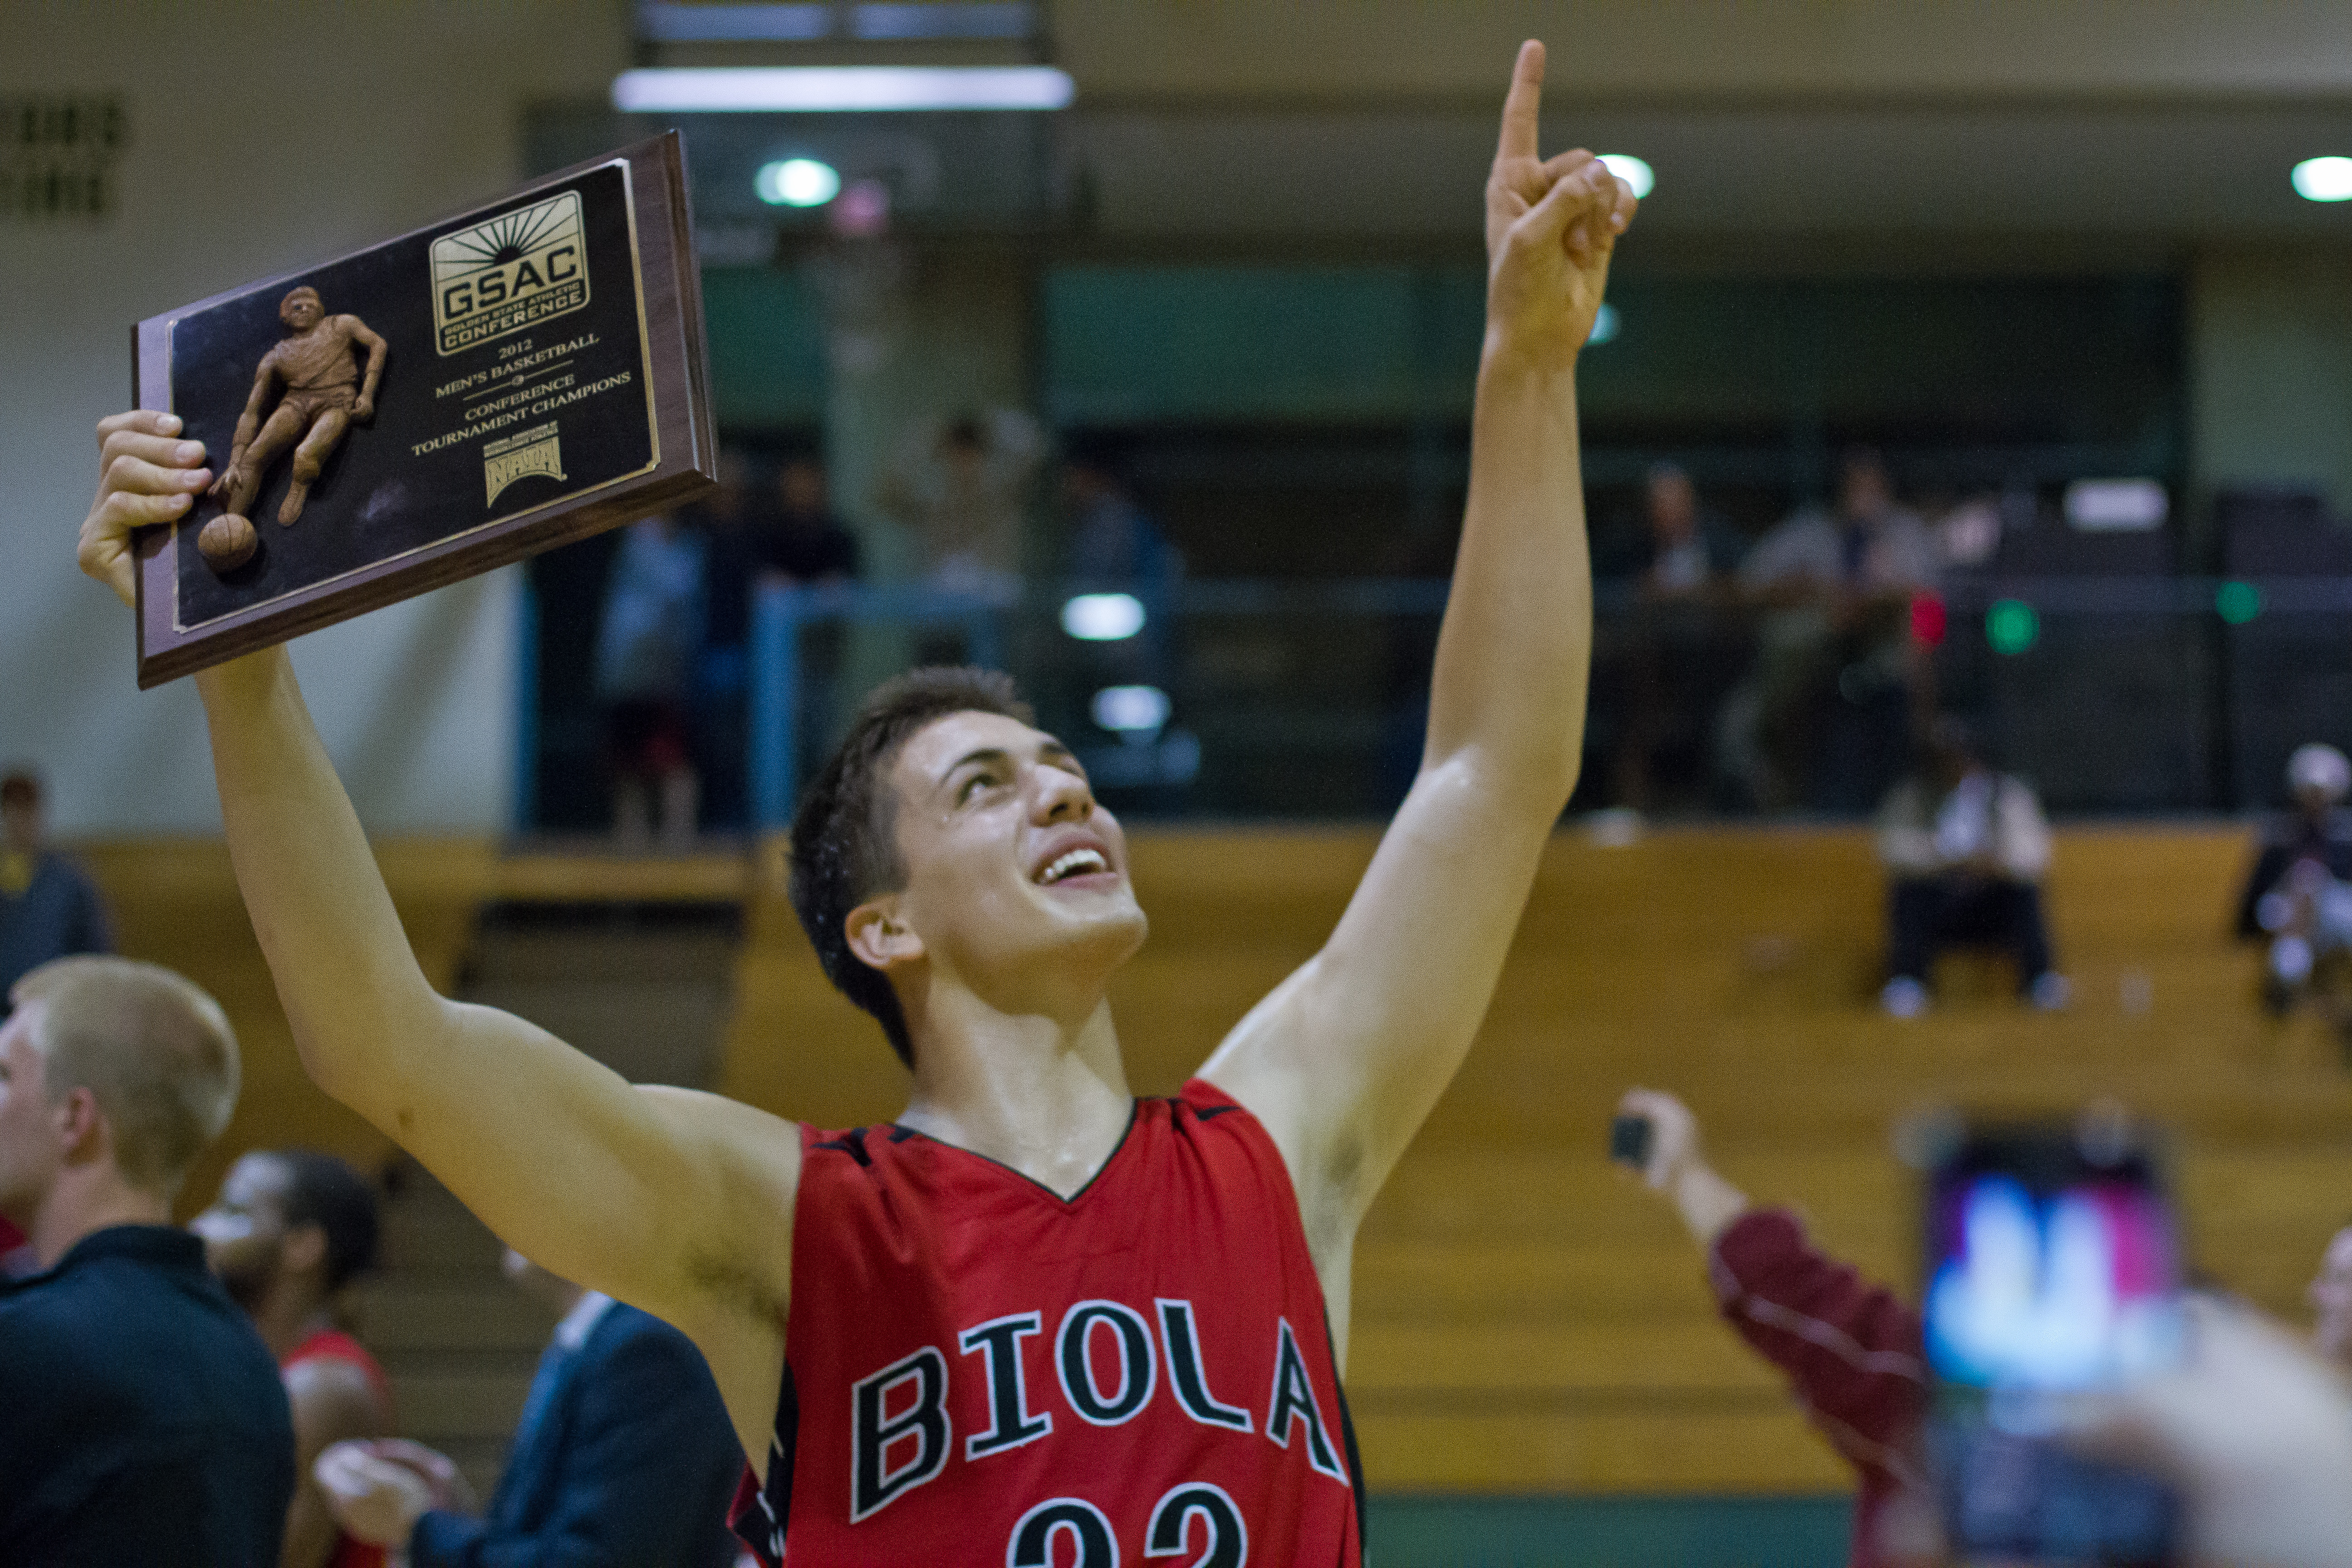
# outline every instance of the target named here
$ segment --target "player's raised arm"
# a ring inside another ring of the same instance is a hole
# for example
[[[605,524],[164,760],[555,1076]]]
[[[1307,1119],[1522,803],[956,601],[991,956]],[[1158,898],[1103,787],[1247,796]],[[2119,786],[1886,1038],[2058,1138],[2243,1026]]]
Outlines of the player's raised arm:
[[[1454,1072],[1484,1015],[1550,829],[1571,792],[1580,768],[1591,636],[1591,579],[1580,468],[1574,368],[1601,302],[1613,244],[1635,208],[1632,196],[1589,152],[1539,157],[1536,134],[1545,51],[1532,41],[1519,52],[1486,192],[1487,318],[1476,391],[1468,507],[1435,661],[1425,752],[1414,784],[1328,946],[1237,1027],[1204,1071],[1265,1121],[1289,1161],[1318,1258],[1342,1255],[1358,1218]]]
[[[786,1122],[714,1096],[635,1087],[523,1019],[439,997],[420,972],[362,829],[310,719],[281,647],[210,668],[195,678],[208,720],[226,829],[239,886],[308,1072],[417,1158],[506,1241],[556,1275],[636,1304],[674,1322],[701,1345],[751,1452],[762,1454],[775,1397],[799,1158],[797,1133]],[[79,541],[82,569],[131,599],[131,527],[180,518],[206,479],[203,452],[171,416],[139,411],[101,423],[102,482]]]

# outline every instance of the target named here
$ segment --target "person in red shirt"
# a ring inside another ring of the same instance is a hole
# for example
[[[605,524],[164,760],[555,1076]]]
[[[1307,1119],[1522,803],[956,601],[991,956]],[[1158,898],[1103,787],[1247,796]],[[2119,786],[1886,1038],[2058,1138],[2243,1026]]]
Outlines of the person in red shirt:
[[[278,1359],[291,1410],[296,1443],[297,1487],[287,1518],[281,1561],[286,1568],[382,1568],[383,1552],[339,1531],[312,1470],[318,1456],[335,1441],[383,1436],[393,1429],[390,1385],[380,1365],[341,1325],[339,1304],[346,1286],[374,1266],[380,1215],[375,1190],[343,1161],[310,1150],[248,1152],[232,1165],[215,1201],[189,1226],[205,1241],[208,1262]]]
[[[26,1235],[4,1215],[0,1215],[0,1282],[31,1272],[37,1267],[36,1257]]]
[[[1927,1378],[1920,1314],[1900,1298],[1813,1247],[1798,1217],[1783,1208],[1759,1208],[1706,1163],[1695,1115],[1673,1095],[1635,1089],[1622,1099],[1619,1114],[1646,1118],[1652,1128],[1649,1152],[1639,1173],[1645,1185],[1669,1201],[1707,1258],[1708,1276],[1725,1319],[1751,1347],[1786,1373],[1809,1417],[1855,1470],[1858,1487],[1850,1554],[1852,1568],[1877,1568],[1915,1555],[1895,1540],[1924,1522],[1906,1500],[1927,1499],[1928,1485],[1917,1441],[1926,1409]]]
[[[755,1472],[741,1530],[761,1556],[837,1564],[982,1560],[1024,1568],[1184,1555],[1223,1563],[1360,1563],[1360,1482],[1339,1408],[1353,1238],[1365,1213],[1475,1038],[1581,756],[1592,623],[1574,382],[1633,197],[1591,153],[1538,153],[1542,45],[1520,48],[1485,195],[1489,298],[1475,395],[1467,508],[1434,662],[1425,745],[1413,785],[1328,943],[1234,1026],[1178,1097],[1139,1101],[1129,1089],[1108,988],[1147,934],[1121,833],[1068,747],[1034,727],[998,679],[926,671],[876,697],[803,807],[793,838],[793,903],[832,981],[875,1017],[912,1077],[896,1122],[824,1133],[715,1096],[635,1086],[523,1019],[438,996],[423,975],[280,647],[199,672],[227,839],[241,889],[309,1073],[420,1160],[500,1237],[557,1275],[665,1318],[700,1348]],[[174,416],[142,410],[101,422],[102,481],[79,544],[83,570],[133,601],[131,529],[182,517],[209,470]]]

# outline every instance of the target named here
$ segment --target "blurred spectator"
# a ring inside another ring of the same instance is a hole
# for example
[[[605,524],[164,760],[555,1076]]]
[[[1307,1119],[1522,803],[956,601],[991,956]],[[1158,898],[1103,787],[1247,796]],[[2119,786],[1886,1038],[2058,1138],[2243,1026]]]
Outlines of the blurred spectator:
[[[684,510],[681,521],[703,537],[706,557],[703,572],[707,588],[703,618],[706,650],[734,650],[739,657],[747,638],[750,598],[762,530],[757,487],[750,461],[737,449],[722,446],[718,463],[718,488],[709,497]]]
[[[172,1204],[189,1166],[226,1124],[236,1100],[240,1068],[235,1036],[215,1000],[173,972],[116,958],[80,956],[57,960],[16,982],[16,1010],[0,1027],[0,1207],[30,1239],[40,1271],[0,1288],[0,1563],[20,1564],[276,1563],[293,1488],[293,1436],[279,1373],[251,1323],[206,1268],[201,1241],[171,1223]]]
[[[1639,1173],[1646,1186],[1667,1198],[1706,1258],[1707,1274],[1723,1317],[1752,1349],[1783,1371],[1809,1417],[1855,1472],[1858,1484],[1849,1559],[1854,1568],[1873,1568],[1890,1560],[1887,1529],[1898,1499],[1925,1496],[1928,1486],[1917,1438],[1927,1398],[1921,1318],[1911,1305],[1814,1247],[1798,1216],[1785,1209],[1751,1207],[1746,1195],[1716,1173],[1705,1158],[1696,1119],[1674,1096],[1636,1089],[1620,1101],[1618,1114],[1644,1118],[1652,1127],[1648,1156]]]
[[[2326,984],[2352,955],[2352,814],[2340,806],[2352,781],[2352,762],[2333,746],[2309,742],[2292,752],[2285,773],[2293,808],[2264,822],[2258,837],[2258,853],[2239,900],[2237,934],[2268,942],[2263,994],[2266,1007],[2282,1016],[2315,988],[2330,1003],[2339,1026],[2352,1026],[2352,994],[2344,984]]]
[[[719,457],[717,490],[682,510],[682,521],[702,537],[705,551],[702,638],[690,679],[694,768],[700,786],[697,815],[703,826],[740,826],[744,820],[750,663],[749,627],[762,507],[751,464],[739,449],[722,445]]]
[[[563,1314],[530,1387],[504,1472],[483,1515],[472,1516],[455,1466],[446,1457],[414,1442],[344,1443],[331,1448],[318,1461],[319,1477],[343,1530],[405,1553],[410,1568],[472,1568],[510,1563],[614,1563],[650,1568],[730,1568],[738,1554],[727,1513],[745,1468],[742,1450],[703,1357],[681,1332],[646,1313],[555,1279],[509,1249],[503,1265],[509,1279]]]
[[[2014,959],[2021,995],[2040,1010],[2062,1007],[2070,995],[2066,979],[2053,971],[2039,884],[2051,857],[2051,835],[2036,795],[2021,779],[1995,772],[1983,762],[1965,727],[1948,717],[1934,725],[1916,771],[1890,793],[1880,813],[1879,849],[1889,874],[1889,972],[1880,1000],[1895,1017],[1914,1017],[1928,1007],[1930,970],[1937,954],[1950,945],[1979,944],[2000,947]]]
[[[1019,595],[1025,513],[1033,481],[1044,455],[1043,431],[1030,416],[1007,408],[960,416],[940,428],[917,430],[879,481],[876,500],[882,510],[911,529],[917,544],[920,576],[932,587],[1010,602]]]
[[[1070,525],[1065,576],[1073,593],[1129,593],[1145,607],[1145,620],[1136,637],[1092,645],[1089,651],[1106,679],[1167,685],[1177,590],[1183,574],[1183,559],[1137,500],[1112,463],[1099,454],[1080,453],[1071,456],[1061,474],[1061,495]]]
[[[1938,547],[1919,516],[1896,503],[1888,472],[1875,452],[1859,447],[1843,456],[1836,510],[1806,507],[1759,541],[1739,569],[1743,589],[1762,610],[1756,669],[1724,710],[1720,743],[1725,771],[1763,807],[1785,809],[1811,795],[1832,807],[1846,805],[1877,763],[1899,765],[1899,741],[1893,757],[1855,755],[1851,725],[1822,742],[1824,712],[1833,696],[1892,719],[1877,727],[1889,734],[1907,733],[1911,692],[1921,673],[1910,640],[1909,602],[1937,586]]]
[[[2316,1001],[2324,1016],[2345,1034],[2347,1049],[2352,1049],[2352,884],[2331,877],[2318,860],[2305,858],[2291,864],[2279,884],[2258,901],[2257,917],[2272,939],[2266,957],[2263,988],[2264,1005],[2281,1017],[2306,998]]]
[[[772,504],[762,510],[755,559],[760,584],[807,588],[853,582],[860,574],[863,557],[859,542],[831,510],[826,468],[816,458],[803,456],[789,458],[779,468],[771,494]],[[847,658],[850,626],[838,619],[802,626],[798,643],[798,718],[799,776],[807,777],[821,765],[831,739],[836,689]]]
[[[1182,559],[1135,500],[1121,477],[1108,460],[1095,454],[1074,454],[1062,469],[1062,497],[1070,520],[1067,577],[1083,590],[1154,587],[1171,584],[1181,576]]]
[[[391,1387],[379,1363],[345,1328],[344,1290],[374,1266],[380,1225],[377,1196],[369,1183],[342,1161],[312,1150],[248,1152],[231,1167],[214,1203],[189,1226],[203,1240],[211,1268],[248,1316],[279,1365],[293,1419],[297,1486],[285,1522],[282,1568],[381,1568],[383,1550],[341,1533],[310,1468],[320,1453],[334,1441],[385,1436],[392,1430]]]
[[[788,458],[778,470],[774,488],[775,508],[764,518],[758,539],[756,563],[762,579],[803,586],[855,579],[860,573],[861,554],[858,542],[831,510],[826,473],[823,464],[812,457]]]
[[[17,769],[0,778],[0,998],[25,973],[55,958],[78,953],[103,953],[111,951],[110,931],[98,890],[87,875],[69,859],[45,847],[42,795],[38,780],[29,772]],[[0,1016],[5,1016],[5,1002],[0,1002]]]
[[[2352,879],[2352,813],[2340,808],[2352,779],[2352,763],[2336,747],[2309,742],[2292,752],[2285,773],[2292,807],[2263,821],[2257,837],[2257,855],[2242,889],[2236,918],[2237,935],[2250,940],[2266,934],[2260,918],[2261,900],[2282,885],[2292,866],[2310,860],[2336,879]]]
[[[653,803],[658,799],[659,834],[664,847],[677,852],[689,847],[695,830],[699,784],[691,758],[688,717],[691,676],[702,641],[707,552],[704,538],[673,516],[646,518],[628,528],[614,556],[604,600],[596,654],[595,689],[606,714],[609,763],[614,775],[614,830],[624,848],[643,849],[653,839]]]
[[[1945,566],[1954,569],[1972,569],[1988,565],[1999,550],[2004,529],[2001,498],[1996,493],[1984,493],[1963,499],[1944,510],[1935,524],[1935,533]]]
[[[1606,578],[1633,580],[1641,597],[1660,602],[1689,599],[1725,584],[1738,566],[1745,543],[1738,531],[1716,511],[1705,506],[1685,469],[1672,462],[1658,462],[1647,471],[1638,518],[1614,530],[1610,543],[1596,548],[1596,574]]]
[[[1623,641],[1613,660],[1623,684],[1612,770],[1616,802],[1642,813],[1652,809],[1653,763],[1681,721],[1685,725],[1711,710],[1722,689],[1711,679],[1727,667],[1716,605],[1738,564],[1742,541],[1727,521],[1703,507],[1689,475],[1675,464],[1658,463],[1647,474],[1639,524],[1599,563],[1601,575],[1632,580],[1635,603],[1623,621]]]

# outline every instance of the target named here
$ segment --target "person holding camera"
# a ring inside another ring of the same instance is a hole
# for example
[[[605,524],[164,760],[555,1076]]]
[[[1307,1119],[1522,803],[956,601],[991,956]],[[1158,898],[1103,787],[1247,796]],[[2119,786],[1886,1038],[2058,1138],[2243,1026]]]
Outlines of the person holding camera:
[[[2187,1349],[2179,1367],[2118,1388],[2076,1394],[2051,1407],[2054,1433],[2077,1452],[2148,1470],[2175,1485],[2184,1504],[2185,1562],[2199,1564],[2266,1564],[2280,1568],[2352,1568],[2352,1390],[2344,1378],[2352,1343],[2352,1226],[2334,1237],[2310,1293],[2318,1316],[2309,1342],[2227,1297],[2190,1294],[2184,1302]],[[1707,1257],[1709,1277],[1725,1318],[1752,1347],[1784,1371],[1811,1418],[1857,1472],[1858,1489],[1849,1563],[1855,1568],[1925,1568],[1948,1561],[1918,1439],[1928,1400],[1921,1315],[1906,1301],[1817,1249],[1787,1210],[1756,1206],[1706,1160],[1695,1115],[1674,1095],[1635,1089],[1620,1100],[1618,1118],[1641,1129],[1612,1137],[1612,1154],[1668,1201]]]
[[[1855,1470],[1858,1486],[1849,1562],[1853,1568],[1886,1568],[1909,1555],[1895,1549],[1897,1500],[1929,1490],[1916,1440],[1927,1397],[1922,1321],[1916,1309],[1815,1247],[1794,1214],[1779,1207],[1759,1207],[1708,1164],[1694,1113],[1674,1095],[1637,1088],[1622,1098],[1617,1114],[1647,1124],[1647,1147],[1626,1154],[1645,1186],[1668,1200],[1706,1258],[1708,1277],[1725,1320],[1752,1348],[1784,1372],[1810,1419]]]

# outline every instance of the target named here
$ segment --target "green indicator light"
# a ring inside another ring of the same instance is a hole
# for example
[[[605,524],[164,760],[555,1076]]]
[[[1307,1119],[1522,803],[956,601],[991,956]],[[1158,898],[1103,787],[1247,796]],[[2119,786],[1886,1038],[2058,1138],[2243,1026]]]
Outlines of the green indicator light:
[[[2232,580],[2220,584],[2215,595],[2215,608],[2221,619],[2231,626],[2242,626],[2256,618],[2263,609],[2263,598],[2259,586],[2248,582]]]
[[[2040,629],[2038,614],[2031,605],[2012,598],[1996,601],[1988,610],[1985,622],[1988,643],[1996,653],[2013,656],[2024,653],[2037,642]]]

